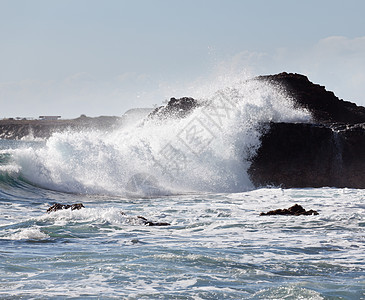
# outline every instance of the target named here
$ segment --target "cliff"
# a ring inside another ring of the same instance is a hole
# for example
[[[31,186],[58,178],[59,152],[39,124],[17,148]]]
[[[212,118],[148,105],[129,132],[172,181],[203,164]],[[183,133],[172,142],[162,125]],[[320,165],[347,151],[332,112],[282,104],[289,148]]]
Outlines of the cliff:
[[[306,76],[298,74],[282,73],[275,75],[261,76],[254,79],[269,82],[280,89],[284,89],[293,99],[297,107],[309,109],[313,117],[313,124],[281,123],[270,123],[269,130],[264,132],[261,138],[261,145],[256,154],[252,159],[248,172],[252,181],[257,187],[270,185],[286,187],[322,187],[327,186],[336,187],[365,188],[365,108],[350,102],[342,100],[335,96],[333,92],[326,90],[324,86],[312,83]],[[194,99],[185,97],[180,99],[173,98],[163,107],[158,108],[148,116],[152,118],[185,117],[198,105]]]
[[[259,80],[268,81],[285,89],[288,94],[293,98],[298,106],[306,108],[311,112],[314,118],[315,122],[322,124],[343,123],[350,124],[365,123],[365,107],[357,106],[356,104],[340,99],[334,95],[334,93],[326,90],[324,86],[312,83],[306,76],[300,74],[286,73],[285,72],[276,75],[260,76],[258,78]]]
[[[327,186],[336,187],[365,188],[365,108],[352,103],[338,99],[332,92],[326,91],[324,87],[310,82],[307,77],[297,74],[282,73],[277,75],[264,76],[258,77],[262,80],[267,80],[284,88],[295,100],[298,106],[307,108],[313,115],[316,124],[270,123],[270,129],[261,138],[261,145],[254,158],[248,171],[252,181],[257,186],[272,185],[286,187],[322,187]]]
[[[286,187],[322,187],[326,186],[335,187],[365,188],[365,123],[349,126],[345,129],[334,131],[329,127],[323,125],[279,123],[271,123],[270,129],[261,139],[261,145],[249,168],[249,174],[255,186],[263,186],[270,185]]]

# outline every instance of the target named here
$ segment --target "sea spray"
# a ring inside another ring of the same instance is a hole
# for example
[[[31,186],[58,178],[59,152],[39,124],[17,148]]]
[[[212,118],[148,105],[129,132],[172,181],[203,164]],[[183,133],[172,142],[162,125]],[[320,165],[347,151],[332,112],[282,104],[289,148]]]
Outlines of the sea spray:
[[[44,147],[38,149],[28,148],[14,150],[13,157],[23,177],[34,184],[49,189],[74,193],[121,195],[143,197],[191,192],[238,192],[254,188],[247,173],[251,159],[260,145],[260,137],[269,122],[307,122],[310,118],[309,112],[294,108],[293,101],[282,89],[260,80],[245,80],[220,90],[204,98],[197,99],[199,105],[183,118],[172,116],[165,118],[147,118],[143,122],[131,124],[110,132],[91,131],[54,133],[47,141]]]

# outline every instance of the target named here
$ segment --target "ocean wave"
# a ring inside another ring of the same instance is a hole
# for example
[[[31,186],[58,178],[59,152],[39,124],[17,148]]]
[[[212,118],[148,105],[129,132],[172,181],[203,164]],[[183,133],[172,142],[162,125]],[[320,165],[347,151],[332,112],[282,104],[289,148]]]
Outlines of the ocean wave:
[[[13,169],[21,174],[22,178],[37,186],[53,190],[71,193],[120,195],[132,197],[151,197],[192,192],[239,192],[254,188],[247,173],[251,159],[260,145],[260,137],[267,128],[262,124],[274,121],[306,122],[310,120],[310,114],[306,111],[294,107],[293,101],[281,88],[259,80],[247,80],[198,99],[199,105],[186,118],[148,119],[141,123],[135,122],[107,133],[98,131],[87,131],[79,132],[71,131],[53,134],[42,147],[23,147],[12,151]]]
[[[36,227],[32,227],[28,228],[23,228],[2,238],[2,239],[19,240],[42,240],[47,239],[50,237],[49,236],[41,231],[40,228]]]

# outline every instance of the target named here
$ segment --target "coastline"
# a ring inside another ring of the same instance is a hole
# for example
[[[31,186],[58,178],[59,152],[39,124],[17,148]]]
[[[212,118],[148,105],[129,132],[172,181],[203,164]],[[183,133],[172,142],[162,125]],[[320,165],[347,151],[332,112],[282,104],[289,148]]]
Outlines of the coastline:
[[[286,188],[322,187],[326,186],[344,188],[365,188],[365,108],[336,97],[333,92],[327,91],[324,86],[312,83],[304,75],[288,73],[281,73],[276,75],[261,76],[253,79],[267,82],[285,90],[295,103],[296,107],[308,110],[313,117],[311,121],[306,123],[293,123],[276,122],[264,123],[260,140],[260,146],[253,156],[249,160],[249,167],[247,171],[251,181],[256,187],[271,186],[278,186]],[[49,138],[53,133],[69,130],[102,130],[107,132],[145,117],[150,120],[178,119],[188,117],[200,104],[193,98],[186,97],[178,99],[171,98],[167,105],[154,109],[134,109],[127,112],[121,117],[113,117],[103,116],[94,118],[83,116],[69,120],[0,120],[0,139],[10,139],[17,140],[29,138]]]
[[[122,123],[123,117],[110,116],[90,117],[82,116],[74,119],[43,120],[39,119],[35,120],[24,120],[6,119],[0,120],[0,139],[8,139],[19,140],[27,137],[47,139],[55,132],[61,132],[67,130],[83,130],[87,129],[96,130],[110,130]]]

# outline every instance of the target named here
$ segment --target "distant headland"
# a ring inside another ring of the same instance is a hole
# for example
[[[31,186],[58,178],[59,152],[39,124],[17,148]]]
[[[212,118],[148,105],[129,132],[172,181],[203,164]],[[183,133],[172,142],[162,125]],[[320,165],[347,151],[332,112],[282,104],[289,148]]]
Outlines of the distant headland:
[[[54,133],[69,130],[112,130],[129,122],[133,122],[136,117],[138,119],[148,115],[152,110],[152,108],[138,108],[129,110],[121,116],[109,116],[89,117],[85,115],[81,115],[80,117],[73,119],[61,119],[61,116],[39,116],[39,119],[18,117],[16,118],[8,118],[0,120],[0,139],[7,139],[20,140],[28,137],[35,138],[47,139]]]
[[[27,137],[42,138],[49,138],[54,132],[58,132],[68,130],[97,129],[109,129],[116,125],[122,119],[119,117],[104,116],[93,118],[82,115],[78,118],[74,119],[60,119],[60,117],[48,116],[42,116],[38,119],[16,118],[11,118],[0,120],[0,139],[22,139]]]

